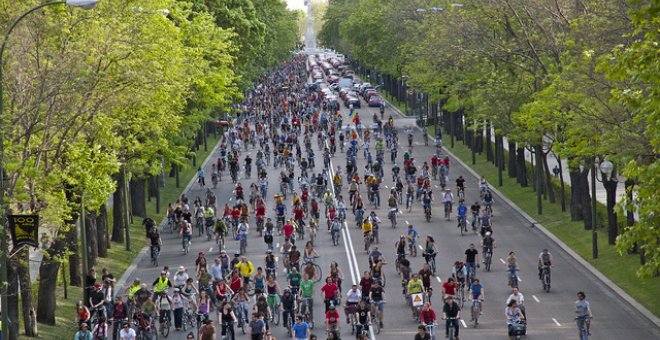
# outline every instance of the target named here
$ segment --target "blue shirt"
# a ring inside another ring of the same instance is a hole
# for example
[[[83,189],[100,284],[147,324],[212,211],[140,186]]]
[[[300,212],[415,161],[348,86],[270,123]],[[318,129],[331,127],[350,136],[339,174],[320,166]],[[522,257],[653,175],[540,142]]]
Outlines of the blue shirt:
[[[292,329],[295,338],[298,339],[306,339],[309,326],[306,322],[301,322],[300,324],[296,322],[296,323],[293,324]]]
[[[458,206],[457,211],[458,215],[461,216],[466,216],[468,208],[464,205],[462,204]]]
[[[472,284],[470,285],[470,289],[472,292],[473,299],[478,299],[481,294],[481,292],[483,287],[480,283],[478,284]]]

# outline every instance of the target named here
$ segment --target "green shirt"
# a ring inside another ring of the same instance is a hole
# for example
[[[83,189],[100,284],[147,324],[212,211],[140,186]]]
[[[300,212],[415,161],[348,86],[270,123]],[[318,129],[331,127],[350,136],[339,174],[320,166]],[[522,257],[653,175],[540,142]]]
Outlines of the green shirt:
[[[313,296],[315,283],[313,280],[305,280],[300,283],[300,285],[302,292],[302,296],[305,297],[311,297]]]
[[[294,274],[295,273],[288,274],[287,279],[288,280],[290,285],[294,287],[296,287],[300,286],[301,278],[301,274],[297,272]]]

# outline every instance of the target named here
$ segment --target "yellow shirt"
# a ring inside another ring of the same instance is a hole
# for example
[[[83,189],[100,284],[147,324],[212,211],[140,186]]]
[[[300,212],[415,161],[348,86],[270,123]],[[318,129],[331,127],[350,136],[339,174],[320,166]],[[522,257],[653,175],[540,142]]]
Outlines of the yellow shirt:
[[[236,268],[240,271],[242,276],[244,277],[248,277],[254,274],[254,267],[252,263],[253,262],[248,261],[246,262],[240,262],[236,264],[235,268]]]
[[[368,221],[362,224],[362,231],[365,233],[370,233],[372,229],[372,224]]]

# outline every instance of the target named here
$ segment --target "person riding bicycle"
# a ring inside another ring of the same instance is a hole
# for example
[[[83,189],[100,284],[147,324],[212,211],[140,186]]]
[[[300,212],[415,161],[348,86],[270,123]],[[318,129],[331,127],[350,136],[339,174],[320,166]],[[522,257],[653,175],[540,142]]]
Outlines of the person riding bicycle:
[[[553,258],[552,254],[547,250],[549,249],[543,249],[541,253],[539,253],[538,260],[539,279],[542,280],[542,275],[544,267],[546,267],[549,273],[551,267],[553,266],[552,263]]]
[[[370,309],[367,305],[364,299],[361,299],[354,310],[354,314],[356,322],[355,334],[358,339],[361,339],[361,335],[364,331],[368,331],[371,318],[371,314]]]
[[[424,289],[428,294],[430,299],[432,292],[432,288],[431,283],[433,275],[433,273],[430,268],[428,263],[424,263],[426,264],[423,264],[422,269],[418,272],[419,276],[422,281],[424,288]]]
[[[478,224],[477,223],[479,220],[479,214],[481,210],[481,207],[478,201],[475,201],[470,207],[470,211],[472,215],[472,219],[471,223],[473,228],[476,228]]]
[[[456,289],[457,291],[458,286],[454,278],[455,277],[449,277],[447,281],[442,284],[442,298],[444,301],[448,297],[455,297],[457,294]]]
[[[315,282],[312,277],[311,278],[306,272],[303,276],[303,279],[300,283],[300,294],[302,303],[300,309],[301,307],[301,313],[303,313],[303,304],[305,307],[305,312],[309,313],[309,320],[313,320],[313,311],[314,305],[313,301],[315,286]]]
[[[362,299],[362,294],[360,289],[359,291],[357,284],[353,284],[350,290],[346,294],[346,305],[345,310],[346,318],[346,322],[349,323],[349,315],[355,313],[356,308],[358,304]]]
[[[452,267],[452,276],[455,280],[459,286],[461,286],[465,287],[466,283],[466,279],[468,275],[468,271],[466,266],[465,266],[463,262],[457,261],[456,261]]]
[[[402,235],[401,235],[399,239],[395,244],[396,255],[398,259],[405,258],[407,245],[406,238],[406,236]]]
[[[427,209],[430,215],[431,213],[432,196],[429,191],[424,191],[424,193],[422,199],[423,208],[426,213]]]
[[[491,214],[488,214],[486,209],[484,209],[480,218],[479,217],[481,224],[480,233],[482,237],[485,237],[485,233],[488,232],[492,233],[492,219],[490,215]]]
[[[468,296],[471,296],[473,302],[475,302],[479,303],[480,308],[478,309],[483,312],[483,301],[485,301],[485,290],[483,286],[478,278],[474,278],[469,288],[469,292]]]
[[[237,183],[234,190],[235,198],[237,201],[245,199],[244,198],[244,187],[243,189],[241,182]]]
[[[506,302],[507,306],[511,301],[516,301],[518,307],[520,308],[523,315],[526,318],[525,310],[524,305],[524,295],[520,292],[518,287],[512,287],[512,292],[507,299]]]
[[[412,299],[413,295],[415,294],[419,294],[424,293],[424,286],[422,281],[417,273],[413,273],[411,278],[408,282],[407,286],[406,295],[407,299]],[[413,311],[414,314],[416,310],[416,309],[415,305],[410,304]]]
[[[522,313],[521,309],[518,306],[516,300],[511,300],[507,302],[507,306],[505,309],[505,314],[507,318],[508,335],[510,339],[513,339],[513,334],[514,336],[513,330],[515,324],[523,323],[526,317]]]
[[[414,228],[412,224],[408,226],[408,227],[406,235],[407,235],[407,243],[408,241],[410,247],[412,247],[413,251],[416,255],[416,241],[418,237],[418,233],[417,232]]]
[[[233,267],[239,271],[243,279],[245,285],[249,284],[251,276],[254,274],[255,269],[253,263],[246,258],[245,256],[241,256],[240,261]]]
[[[590,307],[590,303],[586,299],[586,294],[581,291],[576,294],[578,299],[575,303],[575,307],[577,315],[576,322],[580,338],[582,338],[582,331],[585,327],[589,335],[591,334],[590,330],[591,322],[588,321],[593,318],[592,311]]]
[[[182,252],[186,252],[186,245],[190,245],[191,241],[192,233],[192,229],[193,227],[191,223],[186,221],[182,225],[180,233],[182,237]]]
[[[165,271],[161,271],[160,276],[152,283],[154,295],[157,301],[159,295],[162,294],[167,294],[169,288],[172,288],[172,284],[168,277],[167,276],[167,272]]]
[[[452,211],[453,194],[449,188],[446,188],[443,194],[443,205],[444,203],[446,214],[448,211],[449,215]]]
[[[438,252],[435,243],[434,239],[431,235],[427,235],[426,242],[424,249],[424,253],[423,255],[425,259],[425,260],[427,264],[432,257],[434,260]]]
[[[158,229],[156,226],[152,226],[147,236],[148,240],[149,238],[150,245],[150,249],[152,253],[152,258],[153,256],[153,249],[157,249],[157,250],[159,254],[161,250],[162,240],[158,231]]]
[[[460,196],[462,192],[463,196],[465,192],[465,180],[461,174],[456,180],[457,191],[457,195]]]
[[[483,203],[486,208],[486,209],[490,209],[492,213],[493,197],[492,193],[491,191],[487,189],[483,197]]]
[[[446,319],[445,330],[445,337],[449,337],[449,333],[452,327],[454,330],[454,338],[458,339],[459,333],[459,326],[458,319],[460,319],[460,308],[458,304],[448,295],[444,300],[445,302],[443,306],[442,315],[442,319]]]
[[[326,329],[329,331],[337,331],[339,327],[339,314],[334,305],[330,305],[327,312],[325,314],[325,319]]]
[[[490,232],[486,232],[484,238],[481,240],[482,252],[484,258],[484,262],[485,264],[485,260],[486,254],[490,253],[492,256],[493,250],[496,246],[496,243]]]
[[[467,213],[468,209],[463,199],[461,199],[457,208],[458,226],[460,228],[463,221],[466,225],[466,229],[467,227]]]
[[[420,313],[420,324],[427,326],[431,326],[431,337],[434,338],[435,336],[435,325],[437,318],[435,311],[432,307],[430,302],[426,301],[424,304]]]
[[[513,272],[517,271],[518,265],[518,261],[516,255],[514,251],[511,251],[505,260],[505,263],[507,267],[509,272]]]
[[[474,243],[470,243],[469,248],[464,251],[465,256],[464,260],[468,269],[468,275],[473,278],[476,273],[476,269],[480,267],[478,259],[478,251],[475,246]]]
[[[294,314],[297,307],[296,299],[292,293],[291,288],[285,288],[282,296],[280,300],[280,308],[282,312],[283,321],[282,322],[283,325],[288,325],[293,323]]]
[[[380,281],[374,281],[369,291],[368,296],[371,303],[371,311],[372,315],[377,315],[378,319],[379,325],[382,329],[383,325],[384,306],[385,300],[385,293]]]

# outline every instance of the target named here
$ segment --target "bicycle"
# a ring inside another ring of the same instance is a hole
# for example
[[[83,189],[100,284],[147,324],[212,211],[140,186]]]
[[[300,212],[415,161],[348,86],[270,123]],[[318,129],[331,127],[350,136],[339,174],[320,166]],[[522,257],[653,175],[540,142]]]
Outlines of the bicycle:
[[[429,265],[431,271],[435,276],[436,268],[436,262],[435,257],[437,253],[437,252],[432,253],[434,254],[424,254],[425,259],[427,264]]]
[[[426,333],[430,335],[431,339],[431,340],[435,340],[436,338],[437,324],[435,323],[432,323],[428,324],[424,324],[424,325],[426,329]]]
[[[170,316],[170,312],[166,312],[162,317],[162,319],[159,326],[161,334],[166,338],[167,338],[170,332],[171,323]]]
[[[465,298],[465,293],[466,286],[464,280],[458,280],[458,284],[457,291],[456,291],[460,301],[460,306],[462,307],[464,306]]]
[[[234,337],[233,322],[229,321],[231,322],[224,322],[222,326],[225,330],[225,335],[222,336],[221,339],[226,340],[233,339]]]
[[[459,200],[460,201],[465,199],[465,189],[463,187],[459,187],[457,190],[457,196]]]
[[[543,290],[549,293],[550,289],[551,279],[550,270],[549,266],[545,265],[542,268],[542,278]]]
[[[578,329],[580,332],[581,339],[579,340],[588,340],[590,335],[589,326],[591,321],[591,317],[587,316],[579,316],[575,318],[577,325]]]
[[[431,216],[431,210],[430,206],[424,207],[425,217],[426,222],[430,222]]]
[[[311,297],[301,297],[299,305],[299,312],[303,317],[303,319],[310,327],[312,329],[314,328],[313,313],[313,298]]]
[[[192,329],[196,328],[197,321],[195,317],[194,311],[188,305],[188,308],[184,311],[183,318],[183,324],[182,322],[183,329],[185,332],[188,328]]]
[[[408,238],[408,246],[409,250],[408,254],[414,257],[418,256],[417,255],[416,239]]]
[[[269,295],[268,298],[268,303],[271,310],[270,321],[272,324],[277,325],[279,324],[280,318],[279,299],[279,295],[275,294],[276,295]]]
[[[369,234],[364,235],[364,250],[368,252],[371,245],[372,240],[372,236],[371,233],[367,233]]]
[[[448,328],[449,328],[449,332],[448,337],[449,340],[455,340],[456,338],[456,329],[458,329],[458,318],[454,317],[449,317],[445,319],[446,323],[450,324]]]
[[[464,216],[458,216],[458,227],[460,228],[461,236],[462,236],[468,232],[467,227],[466,217]]]
[[[391,226],[393,229],[396,228],[397,224],[397,212],[398,212],[397,208],[391,208],[388,216],[390,221],[391,221]]]
[[[492,261],[492,249],[488,248],[484,253],[484,263],[486,271],[488,271],[489,272],[491,267]]]
[[[474,299],[472,300],[471,313],[471,321],[473,321],[473,327],[476,328],[478,324],[478,320],[481,313],[481,308],[479,299]]]
[[[517,288],[519,280],[517,276],[517,269],[515,268],[509,268],[509,286],[512,288]]]
[[[151,245],[150,249],[151,251],[151,263],[155,266],[157,267],[158,265],[159,250],[159,246],[155,245]]]
[[[452,208],[452,202],[450,201],[446,201],[444,204],[444,214],[447,221],[451,220],[450,219],[450,215]]]

